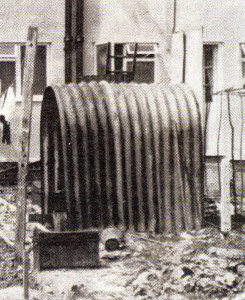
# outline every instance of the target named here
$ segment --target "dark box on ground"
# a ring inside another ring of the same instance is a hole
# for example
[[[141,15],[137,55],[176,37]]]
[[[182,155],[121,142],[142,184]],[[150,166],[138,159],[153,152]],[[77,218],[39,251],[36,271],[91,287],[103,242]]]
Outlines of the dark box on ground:
[[[46,232],[34,231],[33,238],[34,267],[39,270],[66,268],[70,268],[99,267],[99,233],[95,231],[65,232]]]

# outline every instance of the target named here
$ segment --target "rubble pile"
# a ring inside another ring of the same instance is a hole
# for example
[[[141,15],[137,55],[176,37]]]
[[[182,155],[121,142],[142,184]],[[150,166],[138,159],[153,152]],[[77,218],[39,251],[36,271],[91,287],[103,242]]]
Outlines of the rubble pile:
[[[148,299],[187,300],[233,299],[238,300],[245,299],[245,235],[240,225],[241,232],[234,231],[225,237],[216,229],[212,227],[179,235],[169,234],[156,235],[151,233],[139,233],[127,232],[122,235],[110,228],[101,234],[100,253],[101,266],[97,269],[51,270],[39,273],[31,267],[30,280],[31,295],[30,299],[34,300],[41,299],[60,300],[83,299],[122,299],[135,299],[144,300]],[[14,250],[0,238],[0,299],[18,299],[24,298],[18,295],[23,292],[21,288],[23,273],[22,267],[16,264]],[[14,228],[15,206],[14,192],[8,190],[0,191],[3,198],[0,202],[1,215],[0,220],[0,229],[6,233],[15,231],[6,229]],[[28,200],[28,210],[36,210],[32,203]],[[12,236],[8,234],[10,241]],[[12,293],[17,296],[13,298]],[[109,239],[110,243],[105,244]]]
[[[138,299],[232,299],[235,295],[244,291],[245,283],[245,251],[242,249],[244,244],[245,239],[239,235],[230,237],[229,240],[224,240],[221,236],[219,232],[212,229],[205,229],[195,234],[181,234],[179,241],[174,242],[170,240],[161,243],[163,244],[155,243],[151,240],[147,243],[147,239],[131,242],[132,245],[137,245],[133,255],[141,258],[142,264],[138,269],[135,275],[130,278],[126,284],[127,288],[130,288]],[[235,239],[239,237],[239,243],[236,243],[237,248],[235,248]],[[141,251],[136,249],[141,247]]]

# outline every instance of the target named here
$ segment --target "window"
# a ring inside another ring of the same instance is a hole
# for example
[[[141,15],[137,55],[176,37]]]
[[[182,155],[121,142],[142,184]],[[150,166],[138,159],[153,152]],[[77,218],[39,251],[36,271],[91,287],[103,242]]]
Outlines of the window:
[[[134,63],[135,43],[117,43],[113,44],[107,43],[109,44],[103,44],[97,45],[96,53],[97,55],[97,75],[104,75],[106,70],[114,72],[132,72]],[[137,43],[136,61],[134,81],[140,83],[149,83],[154,82],[155,74],[155,59],[157,48],[157,44],[149,43]]]
[[[245,80],[245,43],[240,43],[241,60],[242,68],[242,76]]]
[[[0,43],[0,93],[3,94],[11,84],[14,88],[16,95],[21,95],[23,78],[23,74],[25,51],[25,45],[21,44],[7,43]],[[33,95],[42,95],[43,91],[47,84],[47,45],[38,45],[37,48],[35,67],[34,74]]]
[[[204,83],[205,101],[208,102],[212,101],[212,97],[213,91],[215,87],[216,79],[217,59],[217,54],[218,46],[216,45],[204,45]]]

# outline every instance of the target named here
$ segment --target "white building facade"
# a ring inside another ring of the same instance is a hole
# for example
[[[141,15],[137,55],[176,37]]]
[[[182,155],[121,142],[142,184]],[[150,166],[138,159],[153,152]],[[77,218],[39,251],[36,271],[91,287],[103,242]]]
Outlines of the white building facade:
[[[5,0],[0,3],[1,16],[0,21],[0,65],[1,93],[15,80],[16,108],[11,123],[12,145],[0,144],[0,161],[16,161],[19,149],[18,131],[20,127],[21,82],[24,45],[29,25],[38,26],[39,31],[36,79],[34,89],[33,121],[31,143],[31,161],[39,161],[39,119],[43,88],[48,85],[64,83],[66,74],[65,45],[64,38],[67,34],[66,12],[69,6],[72,14],[76,14],[77,2],[82,3],[83,10],[79,20],[70,22],[70,38],[74,40],[79,21],[82,27],[82,67],[82,75],[95,75],[104,73],[106,51],[110,51],[110,55],[119,57],[110,60],[109,71],[128,71],[132,70],[135,43],[138,43],[135,80],[139,82],[184,82],[194,90],[198,100],[202,117],[203,131],[206,136],[206,155],[212,156],[215,162],[222,155],[241,162],[245,160],[244,127],[245,108],[243,94],[232,92],[229,101],[225,92],[213,96],[213,93],[230,88],[241,88],[245,82],[245,2],[241,0],[227,0],[223,1],[207,0],[98,0],[94,1],[88,0],[55,0],[49,1],[39,0],[31,1],[17,0],[9,1]],[[76,71],[71,68],[71,80],[76,81]],[[71,60],[76,69],[76,60],[71,53]]]

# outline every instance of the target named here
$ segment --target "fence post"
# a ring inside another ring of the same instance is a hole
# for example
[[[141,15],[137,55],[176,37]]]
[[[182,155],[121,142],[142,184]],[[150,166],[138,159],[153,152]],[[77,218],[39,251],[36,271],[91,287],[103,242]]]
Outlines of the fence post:
[[[221,160],[221,204],[220,208],[221,220],[221,231],[225,233],[229,233],[231,230],[231,211],[230,190],[230,161],[226,157]]]

